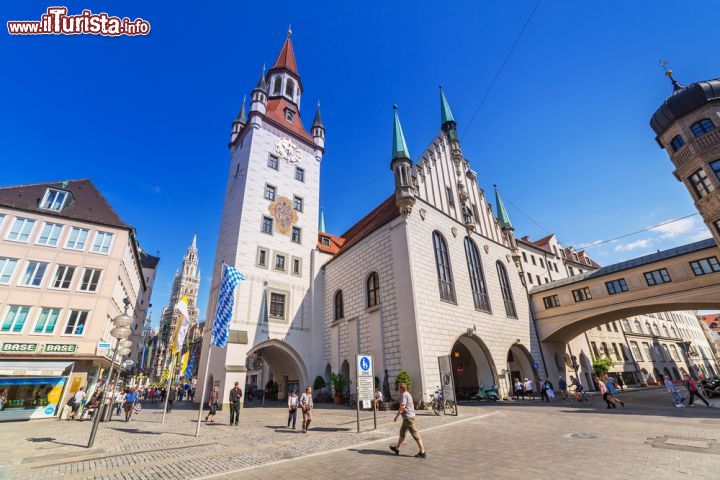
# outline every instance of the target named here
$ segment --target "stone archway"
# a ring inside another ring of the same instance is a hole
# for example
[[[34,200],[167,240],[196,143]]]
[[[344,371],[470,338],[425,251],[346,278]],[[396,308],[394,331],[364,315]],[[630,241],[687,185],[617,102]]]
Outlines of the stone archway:
[[[532,356],[526,347],[519,343],[515,343],[509,348],[507,356],[507,368],[513,384],[517,378],[522,381],[526,378],[537,381],[541,380],[538,371],[534,365],[535,362]]]
[[[496,367],[487,347],[477,335],[461,335],[454,343],[450,354],[454,380],[459,399],[465,399],[475,397],[481,385],[486,388],[499,383]]]
[[[294,390],[299,391],[307,386],[311,386],[307,371],[302,358],[295,349],[285,342],[274,339],[269,339],[254,346],[252,352],[261,356],[268,367],[272,378],[278,383],[278,400],[286,399],[289,391]]]

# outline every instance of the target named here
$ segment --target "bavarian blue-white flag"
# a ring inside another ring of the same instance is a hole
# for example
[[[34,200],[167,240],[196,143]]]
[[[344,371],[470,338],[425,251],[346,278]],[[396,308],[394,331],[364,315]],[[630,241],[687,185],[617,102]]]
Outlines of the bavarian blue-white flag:
[[[232,317],[234,302],[234,292],[237,285],[241,280],[245,280],[245,276],[236,269],[224,263],[222,282],[221,280],[220,288],[211,338],[211,345],[222,348],[227,345],[230,322]]]
[[[190,355],[190,359],[185,372],[185,378],[190,379],[192,378],[194,369],[195,367],[195,352],[191,350]]]

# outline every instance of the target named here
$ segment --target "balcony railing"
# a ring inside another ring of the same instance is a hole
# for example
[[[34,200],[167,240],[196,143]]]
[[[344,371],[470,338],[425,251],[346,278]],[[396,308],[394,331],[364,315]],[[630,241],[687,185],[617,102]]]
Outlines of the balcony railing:
[[[687,143],[677,151],[671,155],[673,161],[678,169],[679,168],[695,155],[699,154],[707,149],[720,144],[720,129],[716,129],[699,137],[694,138]]]

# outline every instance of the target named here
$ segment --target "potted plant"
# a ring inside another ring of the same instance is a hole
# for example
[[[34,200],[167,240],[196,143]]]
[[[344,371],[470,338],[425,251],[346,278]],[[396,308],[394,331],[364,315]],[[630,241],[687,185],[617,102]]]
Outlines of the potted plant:
[[[316,400],[321,400],[322,398],[321,391],[324,387],[325,389],[326,384],[322,376],[317,376],[314,381],[313,385],[313,389],[316,395]]]
[[[401,370],[396,377],[395,382],[395,391],[399,391],[399,385],[404,383],[407,387],[407,390],[410,391],[412,386],[413,381],[411,376],[406,370]]]
[[[331,373],[330,378],[331,383],[334,393],[334,403],[337,405],[342,404],[344,400],[343,392],[349,387],[349,381],[346,377],[341,374]]]
[[[277,399],[278,389],[278,384],[271,379],[267,383],[265,387],[265,389],[266,397],[270,400],[275,400]]]

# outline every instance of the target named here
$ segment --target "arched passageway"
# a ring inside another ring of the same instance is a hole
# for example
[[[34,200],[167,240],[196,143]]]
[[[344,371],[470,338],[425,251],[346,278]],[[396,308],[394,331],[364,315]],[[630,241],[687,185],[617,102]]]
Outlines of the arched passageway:
[[[495,366],[489,351],[480,338],[475,335],[463,335],[458,338],[454,344],[451,353],[451,361],[455,386],[459,399],[466,399],[476,396],[480,386],[488,388],[499,382]]]
[[[517,343],[511,346],[508,352],[507,359],[507,369],[513,382],[517,379],[523,380],[527,378],[531,380],[540,380],[538,370],[534,367],[535,362],[526,347],[521,344]]]
[[[269,370],[270,376],[277,384],[278,388],[278,400],[282,400],[287,398],[289,392],[293,390],[299,392],[310,384],[306,368],[302,359],[295,349],[285,342],[279,340],[271,339],[258,344],[254,348],[253,353],[259,356],[267,366]]]

